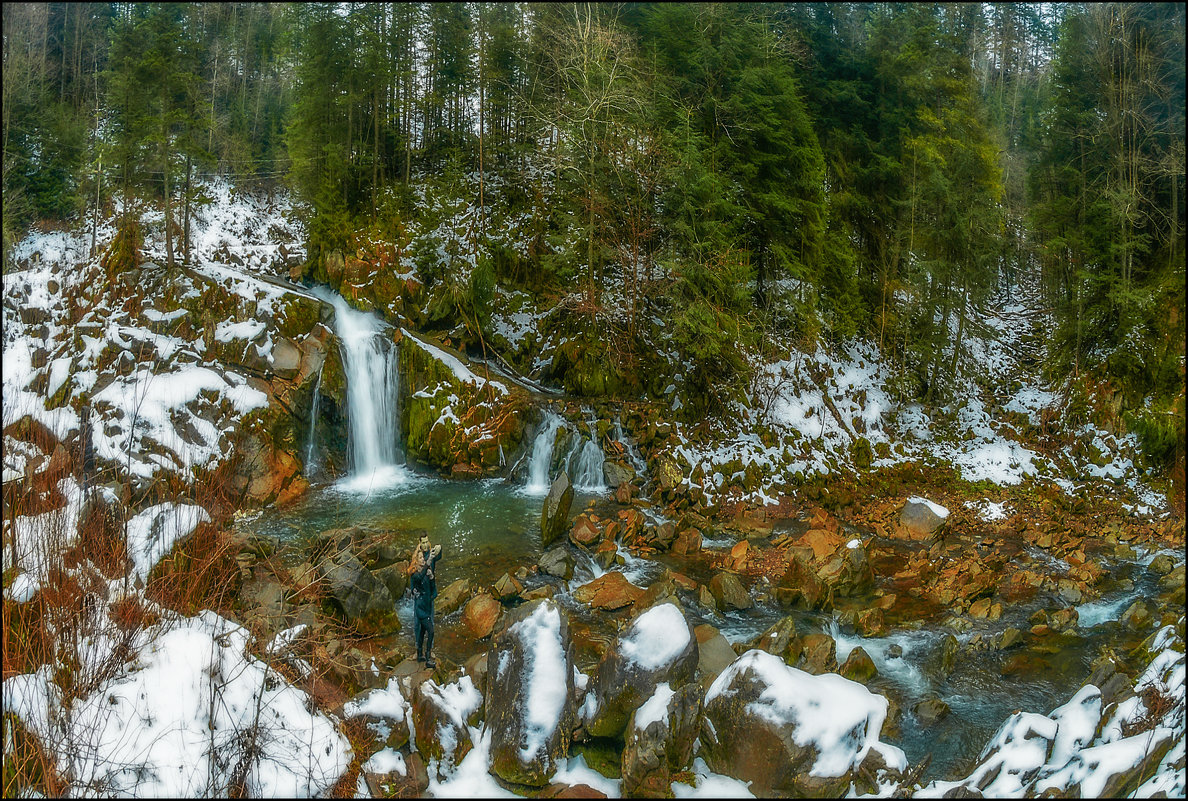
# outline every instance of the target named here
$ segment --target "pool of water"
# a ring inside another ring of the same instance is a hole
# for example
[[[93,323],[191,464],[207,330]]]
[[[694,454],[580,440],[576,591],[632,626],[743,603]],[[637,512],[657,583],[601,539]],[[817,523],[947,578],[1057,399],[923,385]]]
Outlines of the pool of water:
[[[956,778],[966,773],[989,738],[1012,712],[1020,709],[1045,714],[1066,701],[1089,677],[1092,662],[1103,646],[1134,639],[1134,634],[1121,631],[1115,619],[1133,598],[1155,594],[1140,570],[1123,564],[1115,568],[1123,587],[1081,607],[1083,622],[1079,637],[1052,636],[1041,650],[963,651],[954,671],[945,677],[938,669],[942,639],[949,630],[934,626],[894,630],[881,638],[864,638],[841,630],[832,614],[794,610],[798,632],[823,631],[836,637],[839,665],[855,646],[866,649],[880,672],[870,688],[894,699],[901,709],[896,732],[884,734],[884,740],[903,748],[913,765],[930,752],[934,757],[923,779]],[[297,503],[242,523],[250,531],[296,545],[315,540],[330,530],[358,525],[384,532],[397,547],[410,550],[423,533],[444,547],[438,569],[438,585],[442,588],[462,577],[479,586],[493,584],[503,573],[535,564],[542,553],[540,535],[541,491],[502,479],[450,481],[402,467],[372,483],[356,480],[317,488]],[[555,586],[557,599],[570,613],[572,629],[580,642],[575,654],[580,668],[590,673],[598,651],[590,643],[611,641],[627,611],[605,614],[573,601],[572,590],[605,572],[587,556],[578,555],[575,576],[569,583],[538,575],[529,579],[530,588],[547,581]],[[720,629],[731,643],[747,643],[790,612],[765,596],[763,581],[752,588],[757,602],[752,609],[724,614],[684,596],[684,608],[694,624],[708,622]],[[619,549],[623,564],[612,567],[641,588],[650,585],[669,566],[705,584],[713,574],[712,555],[720,550],[713,548],[689,558],[659,553],[653,562]],[[436,651],[458,663],[477,650],[455,613],[439,619]],[[950,705],[951,714],[929,729],[921,728],[911,708],[925,697],[938,697]],[[612,515],[618,507],[606,493],[576,493],[570,515],[592,506],[600,515]],[[997,624],[983,624],[979,630],[991,633],[1011,624],[1026,631],[1025,616],[1042,604],[1015,607]],[[407,595],[396,603],[406,634],[412,631],[411,599]],[[730,543],[711,540],[719,549]]]

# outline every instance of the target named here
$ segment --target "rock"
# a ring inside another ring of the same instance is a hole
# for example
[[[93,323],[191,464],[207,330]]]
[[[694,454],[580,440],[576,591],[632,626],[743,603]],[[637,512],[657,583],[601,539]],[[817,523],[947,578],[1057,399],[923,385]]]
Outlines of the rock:
[[[949,705],[939,698],[925,698],[913,707],[913,711],[917,718],[921,727],[927,729],[946,717],[950,711]]]
[[[753,601],[736,574],[725,572],[717,573],[710,581],[709,589],[715,600],[718,609],[723,611],[747,609],[753,607]]]
[[[560,783],[553,783],[536,795],[537,798],[556,799],[591,799],[608,798],[605,794],[586,784],[571,785]]]
[[[619,555],[617,546],[613,541],[605,540],[599,544],[592,554],[595,561],[603,570],[609,570],[617,563],[622,563],[622,559]]]
[[[631,584],[620,572],[609,572],[574,590],[572,594],[575,600],[595,608],[611,611],[631,605],[641,598],[645,591]]]
[[[634,488],[630,482],[625,482],[618,485],[615,491],[615,498],[617,502],[623,505],[630,504],[633,496]]]
[[[299,347],[290,340],[284,337],[279,337],[274,342],[270,359],[270,363],[273,370],[279,377],[289,380],[296,378],[301,366],[302,353]]]
[[[473,655],[465,662],[463,669],[466,675],[470,676],[474,684],[480,692],[485,693],[486,685],[488,652],[482,652]]]
[[[849,787],[869,744],[877,739],[888,710],[887,700],[860,685],[836,676],[815,677],[788,666],[771,654],[756,649],[747,652],[716,679],[707,692],[703,706],[700,753],[711,770],[751,783],[749,789],[758,797],[841,797]],[[817,742],[827,743],[828,754],[823,754]]]
[[[989,597],[984,597],[975,601],[968,610],[968,614],[975,619],[986,619],[989,615],[991,600]]]
[[[671,547],[673,553],[685,555],[695,553],[701,549],[702,545],[702,535],[700,531],[695,528],[687,528],[680,531],[673,540]]]
[[[948,677],[953,671],[960,645],[955,636],[951,634],[945,634],[941,646],[940,671],[944,677]]]
[[[435,611],[442,616],[450,614],[462,606],[471,592],[470,583],[467,579],[461,578],[453,582],[440,592],[435,603]]]
[[[1058,632],[1062,632],[1076,628],[1079,618],[1079,614],[1074,606],[1064,609],[1058,610],[1052,614],[1049,623],[1052,629]]]
[[[871,658],[864,648],[859,646],[854,648],[840,667],[838,672],[844,677],[859,683],[865,684],[878,675],[877,669]]]
[[[336,554],[323,568],[328,592],[335,600],[348,621],[358,621],[370,627],[381,625],[396,626],[395,630],[399,630],[399,623],[395,616],[394,601],[386,586],[368,571],[352,552],[344,549]]]
[[[997,641],[997,646],[998,650],[1006,650],[1016,645],[1021,644],[1023,640],[1023,636],[1021,631],[1013,627],[1009,627],[1002,632]]]
[[[495,597],[501,602],[507,602],[519,596],[523,591],[523,586],[518,580],[508,573],[505,573],[496,581],[492,589]]]
[[[383,568],[374,572],[375,577],[381,581],[387,589],[391,598],[398,599],[403,596],[407,588],[408,582],[407,563],[400,562]],[[442,605],[439,599],[438,608]]]
[[[578,721],[574,704],[573,668],[568,618],[552,600],[542,600],[520,607],[493,641],[489,652],[486,703],[486,726],[491,735],[490,749],[491,771],[504,781],[544,787],[568,755],[570,739]]]
[[[811,633],[802,638],[802,650],[801,661],[804,671],[817,675],[836,671],[837,666],[836,661],[836,643],[830,635],[823,633]]]
[[[576,545],[588,548],[598,541],[603,534],[587,514],[577,516],[569,533],[569,539]]]
[[[700,688],[692,684],[674,690],[663,682],[640,707],[632,712],[627,724],[624,747],[621,757],[622,794],[626,797],[649,797],[662,798],[671,796],[671,778],[673,772],[684,768],[690,763],[694,741],[698,733],[702,698]]]
[[[794,665],[798,660],[800,653],[800,643],[796,636],[796,630],[795,619],[791,616],[787,616],[778,621],[756,639],[755,643],[756,647],[779,657],[787,664]]]
[[[737,655],[726,638],[711,624],[700,624],[693,629],[698,643],[699,654],[697,672],[700,677],[699,685],[706,689],[719,674],[735,661]]]
[[[1160,583],[1161,588],[1172,591],[1179,590],[1183,590],[1185,586],[1185,565],[1179,565],[1161,578]]]
[[[570,483],[568,475],[563,471],[552,484],[543,504],[541,517],[542,547],[547,548],[565,531],[567,525],[569,509],[573,499],[574,491]]]
[[[926,540],[933,536],[945,523],[946,518],[938,515],[928,503],[910,500],[905,503],[898,520],[900,528],[907,538],[914,540]]]
[[[1154,557],[1147,567],[1148,571],[1158,576],[1164,576],[1170,573],[1175,567],[1175,561],[1171,555],[1164,553]]]
[[[859,633],[865,637],[879,637],[885,635],[887,631],[883,610],[876,607],[859,611],[855,621],[855,625]]]
[[[476,595],[465,605],[462,616],[462,621],[469,633],[476,639],[481,639],[491,634],[492,630],[502,611],[502,605],[489,593],[484,592]]]
[[[635,476],[635,472],[629,465],[609,460],[604,461],[603,467],[606,484],[611,487],[618,487],[633,480]]]
[[[622,734],[631,712],[652,695],[659,684],[665,683],[675,690],[692,680],[699,660],[698,644],[692,628],[677,605],[665,603],[643,611],[613,642],[598,665],[593,682],[593,690],[598,703],[596,711],[586,724],[587,731],[593,736],[616,737]]]
[[[1143,599],[1137,599],[1123,613],[1119,620],[1122,627],[1134,630],[1140,630],[1145,629],[1157,622],[1156,616],[1159,612]]]
[[[456,684],[446,688],[440,687],[431,679],[420,684],[413,706],[417,751],[432,764],[436,763],[439,778],[452,770],[471,748],[472,744],[467,725],[482,706],[483,698],[469,675],[464,675]]]
[[[567,581],[572,578],[575,564],[575,560],[566,548],[562,546],[558,546],[544,553],[539,561],[540,571]]]

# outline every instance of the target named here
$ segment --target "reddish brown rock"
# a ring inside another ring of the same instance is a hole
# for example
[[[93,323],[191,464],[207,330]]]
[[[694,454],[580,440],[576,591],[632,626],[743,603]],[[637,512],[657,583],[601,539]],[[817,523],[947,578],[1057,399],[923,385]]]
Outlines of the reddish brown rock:
[[[579,545],[588,547],[599,540],[601,533],[593,521],[585,513],[577,517],[569,533],[571,541]]]
[[[643,596],[645,591],[633,585],[619,572],[609,572],[573,591],[573,598],[594,608],[611,611],[632,605]]]
[[[485,592],[477,595],[468,602],[464,608],[462,618],[468,632],[477,639],[481,639],[490,635],[500,615],[502,608],[499,602],[491,595]]]

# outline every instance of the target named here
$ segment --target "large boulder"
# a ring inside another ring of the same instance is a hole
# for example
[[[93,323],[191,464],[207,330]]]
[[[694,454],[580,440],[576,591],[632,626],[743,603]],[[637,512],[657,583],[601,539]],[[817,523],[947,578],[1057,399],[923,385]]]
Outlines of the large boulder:
[[[907,500],[902,508],[895,533],[902,538],[914,540],[927,540],[944,525],[948,516],[948,509],[921,497],[912,497]]]
[[[543,504],[541,518],[541,529],[542,547],[549,548],[564,532],[567,527],[569,509],[573,499],[574,491],[567,474],[563,471],[552,484]]]
[[[575,600],[595,608],[612,611],[632,605],[644,595],[644,590],[630,583],[620,572],[611,571],[576,589],[572,593]]]
[[[720,572],[710,580],[709,589],[714,598],[717,608],[722,611],[747,609],[753,607],[753,602],[749,594],[736,574],[729,572]]]
[[[550,598],[523,605],[510,615],[506,626],[493,640],[488,656],[486,707],[486,724],[491,736],[490,749],[491,771],[505,781],[540,787],[546,786],[566,756],[577,719],[574,698],[574,673],[567,615]]]
[[[540,570],[545,573],[566,580],[572,578],[576,561],[564,546],[558,546],[544,553],[539,560]]]
[[[502,611],[502,606],[491,594],[484,592],[476,595],[465,605],[462,617],[463,623],[470,634],[478,640],[490,635]]]
[[[702,695],[698,685],[688,684],[674,691],[666,681],[658,685],[654,693],[637,709],[633,711],[627,725],[624,748],[621,757],[622,790],[624,797],[670,797],[672,773],[688,767],[699,728]]]
[[[799,603],[808,608],[829,608],[834,598],[858,595],[871,589],[874,580],[873,571],[867,551],[861,540],[827,528],[815,528],[807,531],[789,550],[790,561],[787,570],[777,583],[776,594],[785,604]]]
[[[343,549],[321,565],[328,592],[341,610],[347,621],[358,622],[366,626],[376,628],[383,626],[400,628],[394,612],[394,602],[386,586],[369,571],[351,550]]]
[[[469,675],[463,675],[457,682],[441,687],[431,679],[420,684],[412,711],[415,724],[417,750],[425,758],[437,765],[439,776],[450,771],[473,746],[469,728],[483,704],[483,698]]]
[[[736,660],[737,656],[730,643],[721,632],[710,624],[699,624],[694,630],[699,650],[699,656],[697,669],[700,687],[706,688],[731,664]]]
[[[614,641],[599,663],[594,680],[594,691],[598,706],[585,727],[594,736],[618,736],[623,732],[632,711],[653,695],[658,685],[665,682],[674,690],[691,681],[697,667],[699,656],[698,644],[692,628],[677,605],[664,603],[646,610]]]
[[[873,749],[878,752],[889,766],[903,771],[907,761],[900,750],[877,741],[889,708],[887,700],[854,682],[833,674],[814,676],[786,665],[776,656],[757,649],[746,652],[715,680],[705,695],[700,739],[702,755],[711,769],[750,783],[750,789],[757,797],[838,797],[847,791],[859,767]]]

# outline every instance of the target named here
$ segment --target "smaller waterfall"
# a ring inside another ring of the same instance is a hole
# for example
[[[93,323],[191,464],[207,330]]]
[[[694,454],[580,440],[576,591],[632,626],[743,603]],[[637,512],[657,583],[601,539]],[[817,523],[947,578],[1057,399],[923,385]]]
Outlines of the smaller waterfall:
[[[315,430],[320,398],[320,387],[322,380],[324,364],[319,369],[319,373],[315,385],[310,414],[310,422],[308,432],[304,475],[308,480],[317,468],[315,460]]]
[[[616,440],[623,445],[629,460],[632,466],[638,475],[642,476],[646,474],[646,463],[630,440],[628,440],[623,431],[620,419],[617,415],[614,421],[614,435]]]
[[[605,458],[601,449],[594,440],[577,437],[567,460],[568,470],[576,490],[588,493],[600,493],[606,491],[605,479],[603,470]]]
[[[552,452],[557,432],[564,423],[562,417],[547,410],[537,435],[534,440],[529,462],[525,491],[532,495],[547,495],[550,485],[549,467],[552,459]]]

